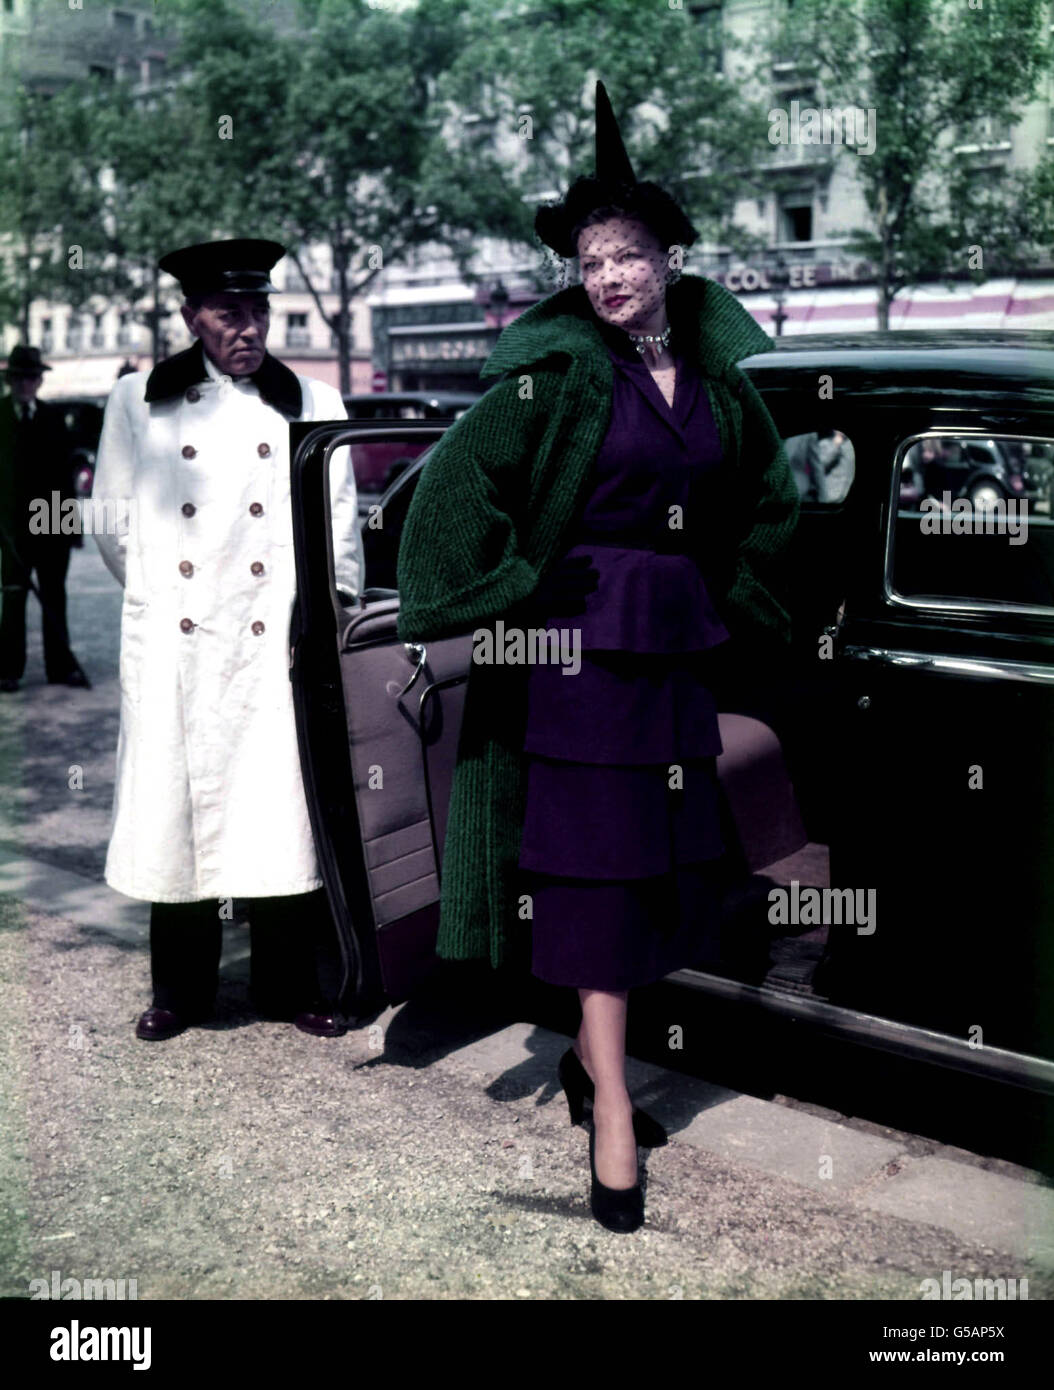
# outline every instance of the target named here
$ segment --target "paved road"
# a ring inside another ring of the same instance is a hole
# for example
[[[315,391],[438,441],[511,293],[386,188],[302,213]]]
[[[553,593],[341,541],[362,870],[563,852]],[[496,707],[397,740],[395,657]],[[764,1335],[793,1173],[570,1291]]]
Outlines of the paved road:
[[[490,980],[447,966],[433,989],[339,1040],[320,1040],[253,1017],[245,1005],[246,941],[242,928],[229,927],[217,1021],[164,1044],[139,1044],[131,1029],[148,996],[147,910],[101,884],[116,737],[118,592],[91,549],[74,555],[72,612],[77,651],[97,685],[91,693],[46,687],[35,652],[24,691],[0,704],[0,764],[4,817],[0,833],[0,1196],[0,1295],[25,1295],[34,1277],[136,1279],[139,1298],[730,1298],[917,1299],[926,1278],[1027,1278],[1033,1301],[1054,1293],[1054,1195],[1048,1180],[1002,1155],[997,1134],[973,1152],[854,1113],[758,1087],[753,1095],[729,1083],[733,1039],[716,1029],[707,1041],[714,1063],[686,1077],[653,1050],[630,1066],[636,1098],[669,1125],[672,1143],[648,1156],[647,1227],[627,1238],[605,1232],[589,1217],[587,1134],[570,1127],[554,1069],[567,1037],[487,988]],[[684,1011],[659,992],[651,1008]],[[83,768],[83,789],[69,788],[72,766]]]

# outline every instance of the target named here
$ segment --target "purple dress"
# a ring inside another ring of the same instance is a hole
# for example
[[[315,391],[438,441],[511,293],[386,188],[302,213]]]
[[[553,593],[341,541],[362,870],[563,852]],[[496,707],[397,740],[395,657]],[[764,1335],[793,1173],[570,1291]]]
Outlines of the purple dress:
[[[717,958],[718,862],[724,851],[715,761],[722,748],[703,652],[729,638],[689,550],[694,518],[707,503],[707,473],[721,463],[720,441],[703,382],[689,363],[679,358],[672,410],[635,350],[608,344],[614,370],[611,422],[595,464],[593,489],[565,555],[590,555],[600,580],[582,615],[549,617],[545,627],[581,632],[581,668],[571,675],[555,662],[530,667],[524,751],[528,762],[527,797],[519,863],[523,890],[532,900],[532,974],[552,984],[615,990],[651,983],[676,969]]]

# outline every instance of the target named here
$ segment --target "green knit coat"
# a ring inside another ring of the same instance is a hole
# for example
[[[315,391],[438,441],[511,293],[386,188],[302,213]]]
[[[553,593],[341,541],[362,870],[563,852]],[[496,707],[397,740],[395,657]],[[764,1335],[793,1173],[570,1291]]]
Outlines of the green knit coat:
[[[398,557],[399,638],[422,643],[494,625],[540,626],[523,606],[544,576],[563,554],[592,489],[594,464],[609,426],[614,369],[583,288],[577,285],[533,305],[503,332],[482,374],[502,378],[443,437],[423,470],[406,519]],[[799,495],[781,441],[758,392],[735,363],[771,347],[771,341],[732,294],[709,279],[685,275],[666,292],[668,317],[680,350],[694,353],[718,428],[725,462],[708,480],[708,515],[685,531],[715,604],[733,639],[759,640],[778,649],[789,642],[790,622],[780,597],[779,559],[797,523]],[[475,664],[471,667],[450,804],[443,866],[438,954],[447,959],[489,959],[493,967],[527,963],[530,943],[530,901],[517,870],[526,794],[525,725],[528,666]]]

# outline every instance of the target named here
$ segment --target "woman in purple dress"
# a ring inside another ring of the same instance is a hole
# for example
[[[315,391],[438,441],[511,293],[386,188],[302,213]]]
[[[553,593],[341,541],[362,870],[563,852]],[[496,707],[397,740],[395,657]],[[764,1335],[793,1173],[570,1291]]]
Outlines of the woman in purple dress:
[[[592,1205],[598,1220],[615,1230],[633,1230],[644,1221],[636,1145],[666,1142],[661,1127],[631,1106],[624,1075],[627,992],[685,966],[713,961],[718,952],[718,861],[723,852],[715,762],[722,749],[705,654],[729,636],[711,601],[688,543],[723,450],[699,369],[672,339],[665,305],[672,245],[691,244],[696,234],[674,203],[653,186],[636,185],[602,86],[598,91],[598,171],[604,158],[629,196],[604,202],[603,180],[579,180],[561,206],[540,211],[536,227],[546,244],[578,256],[581,280],[615,370],[610,424],[594,468],[591,492],[555,578],[534,601],[547,627],[575,627],[580,633],[581,668],[571,677],[557,664],[530,669],[525,754],[529,761],[526,808],[519,864],[532,905],[532,972],[549,983],[579,989],[582,1027],[559,1072],[575,1119],[592,1091]]]
[[[705,681],[702,654],[728,638],[685,541],[695,507],[705,505],[707,472],[722,461],[717,429],[699,375],[669,344],[665,308],[668,253],[644,221],[601,207],[574,229],[584,288],[600,323],[615,370],[611,420],[594,472],[594,485],[561,571],[571,602],[554,601],[545,626],[567,626],[570,615],[580,634],[582,668],[571,677],[558,665],[536,665],[530,670],[525,751],[531,761],[520,863],[532,904],[533,974],[550,983],[579,989],[583,1026],[560,1072],[575,1116],[586,1076],[593,1082],[593,1206],[616,1229],[633,1230],[643,1219],[636,1141],[663,1142],[664,1136],[643,1117],[635,1124],[623,1073],[627,991],[716,954],[718,899],[712,865],[723,852],[714,759],[722,750],[714,702]],[[575,560],[585,581],[579,605],[574,592]]]
[[[636,1145],[666,1142],[661,1127],[631,1106],[623,1072],[628,991],[689,965],[712,962],[718,954],[719,879],[715,863],[723,852],[715,761],[722,748],[704,654],[729,638],[685,542],[697,508],[706,506],[707,476],[722,460],[717,428],[698,371],[667,342],[664,301],[666,253],[644,222],[599,208],[575,231],[584,284],[615,368],[611,422],[594,469],[593,487],[548,604],[545,627],[578,629],[582,666],[572,677],[558,665],[535,664],[529,672],[527,732],[528,786],[520,865],[532,906],[532,972],[544,981],[580,990],[582,1027],[559,1072],[575,1119],[593,1087],[592,1202],[596,1218],[613,1230],[633,1230],[644,1221]]]
[[[508,376],[447,435],[424,473],[403,533],[399,567],[404,641],[458,631],[469,615],[564,631],[575,661],[531,664],[524,682],[487,682],[482,664],[469,683],[445,852],[439,954],[464,960],[487,950],[494,965],[505,955],[510,922],[529,920],[532,971],[543,980],[579,991],[581,1030],[559,1066],[573,1121],[591,1100],[591,1210],[605,1227],[630,1232],[644,1221],[636,1148],[666,1142],[662,1126],[632,1106],[625,1080],[627,992],[687,965],[713,962],[718,952],[719,871],[724,848],[715,762],[722,750],[712,689],[713,663],[731,643],[723,619],[768,625],[784,638],[788,615],[759,576],[786,543],[797,515],[797,490],[772,420],[735,363],[768,340],[724,290],[707,281],[684,283],[666,297],[695,231],[677,204],[657,186],[636,181],[602,85],[597,86],[597,176],[575,180],[562,203],[538,210],[537,234],[560,257],[579,260],[583,294],[553,296],[568,308],[540,304],[507,330],[487,367]],[[559,539],[546,554],[541,520],[560,516]],[[591,472],[572,474],[576,456],[588,447]],[[433,519],[445,506],[454,524],[440,535]],[[545,407],[525,404],[533,380]],[[722,601],[718,612],[703,575]]]

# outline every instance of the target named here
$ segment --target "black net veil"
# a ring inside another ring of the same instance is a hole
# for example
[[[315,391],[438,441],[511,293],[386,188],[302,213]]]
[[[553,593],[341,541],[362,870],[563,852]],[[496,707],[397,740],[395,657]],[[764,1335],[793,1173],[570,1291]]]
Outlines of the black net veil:
[[[607,216],[640,222],[653,234],[673,262],[673,252],[679,249],[681,264],[689,247],[698,240],[698,232],[671,195],[653,182],[616,183],[587,176],[575,180],[564,198],[540,205],[535,214],[533,240],[539,251],[539,276],[554,292],[580,282],[577,251],[578,235],[589,220]],[[680,269],[671,272],[671,283],[679,277]]]

